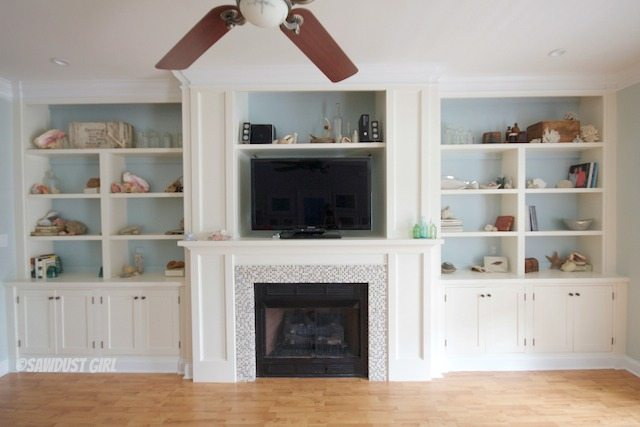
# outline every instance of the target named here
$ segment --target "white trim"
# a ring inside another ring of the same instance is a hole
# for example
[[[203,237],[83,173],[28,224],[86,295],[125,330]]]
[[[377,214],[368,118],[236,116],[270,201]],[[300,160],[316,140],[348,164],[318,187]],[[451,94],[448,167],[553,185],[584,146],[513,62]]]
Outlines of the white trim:
[[[635,375],[639,377],[640,377],[640,361],[632,358],[628,356],[625,356],[623,360],[623,368]]]
[[[0,77],[0,98],[11,100],[13,99],[13,86],[11,82],[7,80]]]
[[[102,355],[89,356],[85,355],[81,356],[51,355],[22,355],[17,359],[86,359],[86,363],[82,364],[83,370],[77,373],[91,373],[90,366],[99,366],[90,362],[95,359],[115,359],[114,373],[166,373],[183,374],[183,365],[180,358],[176,356],[159,356],[155,357],[135,356],[124,356]],[[11,372],[17,372],[17,367],[13,365]],[[77,366],[80,366],[79,361]]]
[[[630,369],[629,359],[611,354],[604,353],[602,354],[565,354],[543,355],[494,355],[484,356],[480,355],[460,356],[450,356],[446,358],[445,363],[446,367],[445,372],[466,371],[525,371],[558,370],[603,369],[625,369],[638,375]],[[640,370],[640,364],[636,367]]]
[[[7,359],[3,359],[5,360],[0,361],[0,377],[1,377],[9,373],[9,360]]]
[[[172,78],[167,79],[129,80],[111,80],[51,81],[27,81],[21,82],[23,100],[30,104],[71,103],[125,103],[181,102],[181,93],[178,81]]]

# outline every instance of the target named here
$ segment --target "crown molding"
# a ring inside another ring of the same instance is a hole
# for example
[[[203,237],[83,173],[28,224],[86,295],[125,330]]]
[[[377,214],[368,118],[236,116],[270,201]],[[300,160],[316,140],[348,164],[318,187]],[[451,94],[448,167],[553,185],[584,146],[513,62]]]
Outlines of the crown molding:
[[[41,103],[45,104],[52,103],[83,103],[87,102],[98,103],[163,102],[180,102],[181,94],[178,81],[172,77],[168,79],[112,80],[49,81],[24,81],[20,83],[22,98],[25,102],[36,104]]]
[[[616,74],[614,78],[617,84],[616,83],[617,90],[621,90],[634,85],[640,83],[640,62]]]
[[[11,82],[7,80],[0,77],[0,98],[11,100],[13,99],[13,86]]]
[[[585,91],[604,91],[614,89],[614,85],[603,76],[572,75],[542,76],[530,75],[532,76],[504,76],[456,77],[444,76],[439,80],[440,92],[443,97],[454,96],[459,93],[465,93],[472,92],[489,94],[493,92],[552,92],[556,94],[560,92]]]

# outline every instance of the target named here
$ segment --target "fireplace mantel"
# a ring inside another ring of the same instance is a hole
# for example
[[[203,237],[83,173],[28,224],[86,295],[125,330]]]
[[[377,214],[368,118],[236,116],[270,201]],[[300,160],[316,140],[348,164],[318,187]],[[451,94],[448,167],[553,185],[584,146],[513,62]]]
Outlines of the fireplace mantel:
[[[360,266],[352,271],[360,271],[363,266],[383,266],[386,272],[387,318],[386,379],[393,381],[427,380],[434,376],[434,333],[438,317],[435,302],[437,291],[435,284],[439,273],[439,259],[434,248],[441,244],[441,240],[344,238],[340,239],[313,240],[244,239],[221,241],[185,241],[178,243],[187,249],[191,288],[190,290],[193,380],[205,382],[235,382],[243,379],[238,376],[237,356],[239,331],[236,315],[236,266],[322,266],[323,270],[339,267],[340,274],[344,281],[349,281],[350,266]]]

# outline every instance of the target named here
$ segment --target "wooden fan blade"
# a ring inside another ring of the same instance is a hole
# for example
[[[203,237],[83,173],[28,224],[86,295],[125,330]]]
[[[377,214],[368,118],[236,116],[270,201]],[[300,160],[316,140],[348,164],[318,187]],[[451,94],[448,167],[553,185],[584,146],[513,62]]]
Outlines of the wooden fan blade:
[[[358,69],[326,30],[316,18],[311,11],[301,8],[294,8],[291,13],[299,15],[303,17],[304,21],[300,28],[300,33],[298,34],[282,25],[280,27],[282,32],[333,82],[339,82],[357,73]]]
[[[155,65],[157,69],[177,70],[186,69],[202,55],[207,50],[228,32],[230,29],[220,15],[225,11],[234,9],[240,14],[238,7],[231,5],[224,5],[212,9]]]

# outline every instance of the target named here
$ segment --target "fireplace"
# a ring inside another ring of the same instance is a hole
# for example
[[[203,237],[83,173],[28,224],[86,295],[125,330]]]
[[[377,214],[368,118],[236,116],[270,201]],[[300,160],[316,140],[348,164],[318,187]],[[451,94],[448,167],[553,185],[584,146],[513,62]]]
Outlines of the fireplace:
[[[368,283],[255,283],[254,289],[255,301],[256,373],[258,377],[368,377]]]

